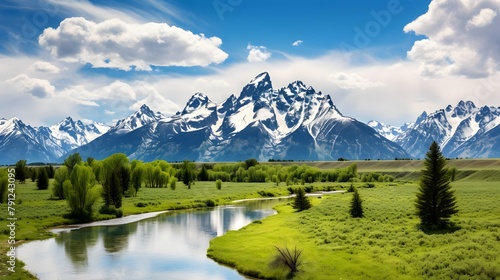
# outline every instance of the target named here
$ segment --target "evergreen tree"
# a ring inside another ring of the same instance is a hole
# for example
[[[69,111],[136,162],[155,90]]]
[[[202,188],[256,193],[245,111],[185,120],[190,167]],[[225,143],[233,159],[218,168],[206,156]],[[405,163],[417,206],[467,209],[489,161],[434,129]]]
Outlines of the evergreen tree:
[[[47,170],[47,174],[49,178],[49,179],[53,179],[55,174],[55,170],[53,166],[51,165],[50,164],[47,168],[46,166]]]
[[[349,211],[352,218],[353,217],[354,218],[363,217],[363,214],[362,201],[359,194],[357,189],[354,189],[353,197],[352,198]]]
[[[48,189],[49,184],[49,180],[46,168],[39,168],[38,172],[37,181],[37,188],[40,190],[44,190]]]
[[[24,183],[26,180],[27,175],[26,166],[26,160],[20,160],[16,163],[15,168],[15,177],[20,183]]]
[[[103,188],[102,197],[106,206],[108,207],[113,205],[116,208],[120,208],[122,204],[122,199],[124,191],[128,189],[130,182],[130,164],[128,159],[125,154],[118,153],[112,155],[104,160],[103,161],[103,183],[102,181]]]
[[[37,178],[37,169],[35,168],[31,168],[27,169],[30,171],[30,178],[32,182],[35,182]]]
[[[222,185],[222,180],[218,179],[216,181],[216,187],[219,191],[221,189]]]
[[[415,203],[417,209],[417,213],[423,226],[429,228],[438,228],[448,226],[450,216],[458,212],[456,204],[456,199],[450,185],[451,175],[446,166],[446,161],[441,152],[438,144],[434,141],[431,145],[424,161],[424,169],[420,181],[420,185]]]
[[[301,186],[299,189],[298,187],[295,191],[296,196],[292,204],[292,207],[298,211],[300,212],[301,211],[309,209],[311,206],[311,204],[308,198],[305,193],[304,189]]]
[[[198,180],[201,181],[208,181],[208,173],[207,169],[206,164],[202,164],[201,169],[198,175]]]

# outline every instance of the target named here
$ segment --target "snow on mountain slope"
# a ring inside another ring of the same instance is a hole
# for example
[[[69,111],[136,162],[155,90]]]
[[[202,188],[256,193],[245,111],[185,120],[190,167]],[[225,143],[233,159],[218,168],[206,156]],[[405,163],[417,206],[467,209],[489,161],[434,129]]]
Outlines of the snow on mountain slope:
[[[114,126],[109,130],[115,133],[127,133],[141,127],[146,124],[160,120],[166,118],[161,113],[157,112],[153,112],[148,106],[144,104],[140,108],[139,110],[128,117],[124,119],[118,121],[115,126]]]
[[[451,157],[457,156],[455,150],[466,143],[474,137],[480,137],[493,128],[497,126],[500,121],[500,108],[484,106],[480,108],[476,107],[474,103],[470,101],[461,101],[454,107],[449,105],[444,109],[440,109],[428,115],[405,132],[396,137],[394,141],[400,145],[413,156],[419,158],[424,157],[426,152],[432,141],[436,141],[440,145],[444,155]]]
[[[146,160],[161,158],[172,161],[187,159],[202,161],[215,161],[240,160],[250,157],[266,160],[270,158],[320,159],[355,158],[377,158],[384,159],[408,156],[401,148],[384,138],[371,128],[351,118],[343,116],[334,105],[329,95],[318,92],[298,80],[278,90],[273,89],[269,74],[265,72],[258,75],[242,88],[241,94],[237,97],[231,95],[227,100],[219,104],[214,103],[202,93],[197,93],[190,98],[183,110],[171,117],[153,121],[131,131],[123,133],[114,133],[112,129],[107,133],[94,141],[75,150],[85,156],[90,155],[100,159],[118,151],[124,152],[131,157]]]

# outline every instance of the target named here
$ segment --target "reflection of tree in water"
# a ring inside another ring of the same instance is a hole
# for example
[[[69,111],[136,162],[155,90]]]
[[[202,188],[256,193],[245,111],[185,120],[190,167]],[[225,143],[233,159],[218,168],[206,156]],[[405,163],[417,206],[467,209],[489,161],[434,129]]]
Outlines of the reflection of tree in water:
[[[57,236],[55,238],[56,243],[63,246],[67,255],[76,267],[81,268],[88,266],[88,249],[97,244],[99,237],[102,237],[105,250],[109,253],[119,252],[128,246],[128,236],[136,232],[137,230],[137,223],[132,223],[123,225],[113,226],[89,227],[69,232],[62,232]]]
[[[84,267],[88,265],[88,248],[96,244],[98,237],[98,229],[92,227],[86,228],[69,232],[62,232],[57,236],[55,238],[56,244],[63,245],[66,253],[77,267]]]
[[[115,253],[120,251],[124,249],[128,246],[128,242],[129,236],[137,231],[137,223],[132,223],[128,224],[114,226],[108,226],[100,227],[100,231],[103,236],[103,242],[106,252],[111,253]]]

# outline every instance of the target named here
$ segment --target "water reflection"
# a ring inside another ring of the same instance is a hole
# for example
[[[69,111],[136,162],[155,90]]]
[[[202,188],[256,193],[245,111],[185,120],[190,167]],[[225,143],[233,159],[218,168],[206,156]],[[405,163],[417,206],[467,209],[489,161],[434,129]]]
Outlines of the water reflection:
[[[250,223],[254,220],[261,219],[274,213],[271,207],[280,201],[271,201],[249,202],[235,206],[217,207],[210,210],[196,210],[171,212],[137,222],[121,225],[88,227],[68,232],[60,232],[56,238],[23,244],[18,249],[18,255],[26,264],[26,268],[34,273],[41,279],[245,279],[235,271],[219,265],[206,257],[206,252],[210,239],[223,234],[229,230],[236,230]]]

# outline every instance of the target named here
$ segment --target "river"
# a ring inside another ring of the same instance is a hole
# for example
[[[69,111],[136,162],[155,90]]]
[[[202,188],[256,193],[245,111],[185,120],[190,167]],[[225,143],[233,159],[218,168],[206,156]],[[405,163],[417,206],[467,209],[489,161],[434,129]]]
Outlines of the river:
[[[108,222],[86,225],[78,229],[58,229],[56,238],[25,243],[17,248],[17,256],[26,264],[26,268],[40,279],[171,279],[193,280],[200,279],[247,279],[233,269],[220,265],[205,256],[211,238],[223,235],[229,230],[237,230],[256,220],[264,218],[275,213],[272,207],[278,203],[284,203],[285,199],[275,200],[247,201],[228,206],[222,206],[213,208],[176,211],[171,211],[137,221],[133,217],[122,225],[119,218]]]

